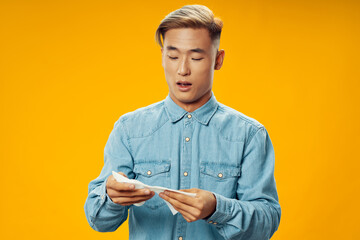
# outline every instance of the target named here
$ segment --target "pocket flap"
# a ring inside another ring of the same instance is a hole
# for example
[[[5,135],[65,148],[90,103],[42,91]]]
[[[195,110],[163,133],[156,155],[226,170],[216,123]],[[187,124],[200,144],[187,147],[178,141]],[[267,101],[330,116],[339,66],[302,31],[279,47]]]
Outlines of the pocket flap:
[[[219,179],[227,178],[232,177],[239,177],[241,172],[240,169],[240,167],[230,166],[232,165],[219,164],[210,163],[206,164],[202,164],[200,167],[200,171],[205,174],[215,177]]]
[[[151,177],[158,174],[166,172],[168,172],[170,169],[171,164],[168,162],[141,162],[135,164],[134,169],[133,171],[137,174],[143,175],[143,176],[147,177]]]

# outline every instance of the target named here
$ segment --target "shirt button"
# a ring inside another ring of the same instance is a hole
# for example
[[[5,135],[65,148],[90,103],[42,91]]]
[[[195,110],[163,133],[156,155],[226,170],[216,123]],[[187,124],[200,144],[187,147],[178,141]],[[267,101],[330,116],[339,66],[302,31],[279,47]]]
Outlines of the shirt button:
[[[189,115],[186,116],[190,119],[192,116],[190,113]]]
[[[214,221],[209,221],[210,224],[214,223],[212,222]]]
[[[184,176],[188,176],[188,172],[185,171],[183,174]]]
[[[150,170],[146,172],[148,173],[146,174],[151,175],[152,172]]]
[[[183,236],[182,238],[181,236],[177,239],[182,240],[183,240]]]
[[[104,199],[104,195],[101,195],[101,199],[103,200]]]
[[[189,139],[191,138],[187,137],[185,138],[186,142],[189,142],[191,140]]]
[[[220,172],[218,175],[219,178],[222,178],[223,176],[222,172],[221,174]]]
[[[216,222],[212,223],[215,225],[218,223]]]

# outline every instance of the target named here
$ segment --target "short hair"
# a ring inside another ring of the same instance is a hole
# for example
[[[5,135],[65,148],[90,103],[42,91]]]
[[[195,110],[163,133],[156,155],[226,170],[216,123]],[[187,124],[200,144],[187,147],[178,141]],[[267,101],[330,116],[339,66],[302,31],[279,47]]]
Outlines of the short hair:
[[[168,30],[178,28],[195,28],[193,29],[203,28],[208,29],[210,37],[212,41],[220,39],[223,23],[221,19],[214,16],[213,12],[207,7],[202,5],[186,5],[181,8],[174,11],[167,15],[161,22],[156,31],[155,38],[156,42],[162,47],[165,34]]]

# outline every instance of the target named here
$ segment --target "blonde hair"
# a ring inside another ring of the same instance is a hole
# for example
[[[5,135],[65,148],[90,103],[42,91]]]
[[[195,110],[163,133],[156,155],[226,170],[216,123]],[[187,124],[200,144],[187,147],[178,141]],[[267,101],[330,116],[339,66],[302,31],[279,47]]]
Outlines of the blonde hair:
[[[181,8],[174,11],[167,15],[161,22],[156,31],[155,38],[156,42],[162,47],[165,34],[168,30],[176,28],[203,28],[208,29],[210,37],[212,41],[220,39],[223,24],[222,20],[214,16],[213,12],[205,6],[201,5],[186,5]]]

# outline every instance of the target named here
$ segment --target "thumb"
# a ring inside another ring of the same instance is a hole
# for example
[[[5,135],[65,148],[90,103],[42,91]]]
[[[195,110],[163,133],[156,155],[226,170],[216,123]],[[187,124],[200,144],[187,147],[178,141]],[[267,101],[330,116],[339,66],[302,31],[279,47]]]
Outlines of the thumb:
[[[194,188],[190,189],[181,189],[180,191],[191,193],[197,193],[198,191],[198,189]]]

